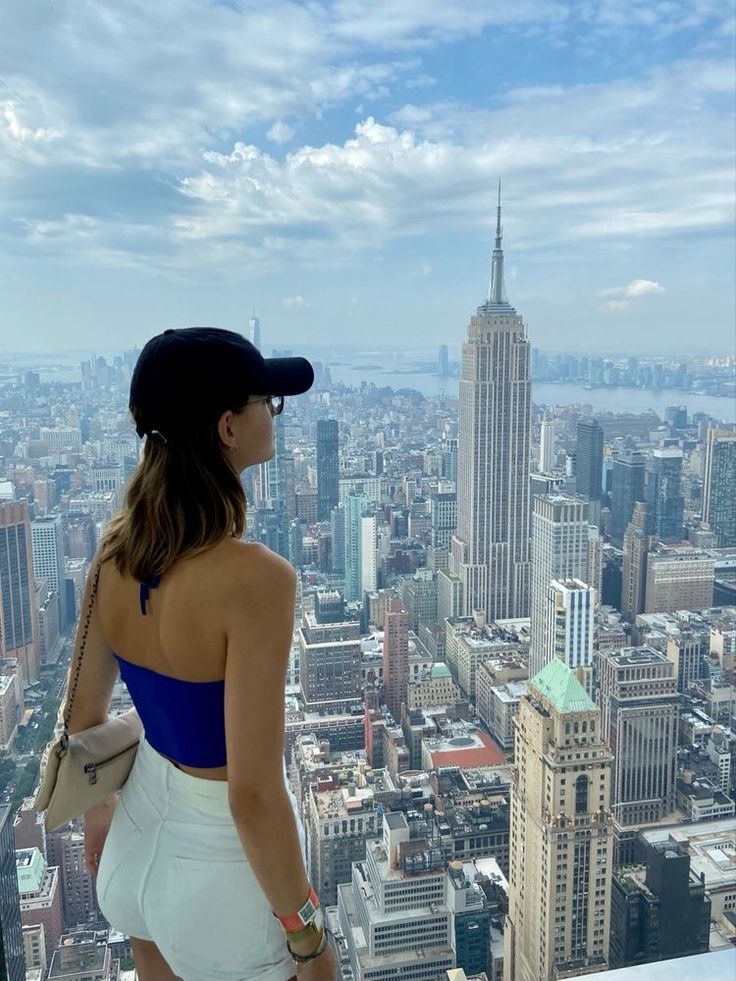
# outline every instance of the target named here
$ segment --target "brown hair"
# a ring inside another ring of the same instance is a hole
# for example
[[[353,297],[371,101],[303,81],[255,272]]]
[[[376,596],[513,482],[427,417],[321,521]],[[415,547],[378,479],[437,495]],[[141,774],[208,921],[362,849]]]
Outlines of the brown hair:
[[[186,434],[178,438],[172,435],[165,445],[147,436],[141,460],[127,487],[123,506],[110,522],[103,537],[100,553],[103,561],[113,559],[119,571],[142,581],[164,573],[180,558],[192,557],[212,547],[228,536],[241,537],[245,525],[246,499],[239,476],[227,460],[215,421],[188,427]],[[130,409],[137,424],[141,421],[135,406]]]

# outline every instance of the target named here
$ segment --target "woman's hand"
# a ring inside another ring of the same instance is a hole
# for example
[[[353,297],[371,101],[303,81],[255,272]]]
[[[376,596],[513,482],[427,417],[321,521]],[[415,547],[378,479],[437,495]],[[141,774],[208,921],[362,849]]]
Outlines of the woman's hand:
[[[335,981],[337,974],[337,961],[332,948],[328,945],[324,952],[317,958],[306,963],[300,963],[296,965],[297,977],[298,981]]]
[[[85,844],[85,858],[88,871],[92,875],[96,877],[103,848],[114,813],[117,800],[117,794],[113,794],[103,802],[86,811],[83,816]]]

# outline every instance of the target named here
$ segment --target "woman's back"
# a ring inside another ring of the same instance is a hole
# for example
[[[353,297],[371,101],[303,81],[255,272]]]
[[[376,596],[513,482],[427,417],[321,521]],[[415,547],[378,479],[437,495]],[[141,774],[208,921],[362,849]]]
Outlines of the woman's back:
[[[149,699],[157,703],[156,722],[162,724],[162,702],[170,692],[178,716],[169,721],[170,726],[181,726],[189,737],[195,737],[196,718],[191,718],[189,710],[199,704],[209,709],[197,715],[210,716],[208,725],[221,728],[219,733],[209,729],[205,736],[211,743],[224,745],[222,712],[213,711],[221,701],[226,668],[227,640],[225,625],[230,603],[246,600],[249,577],[257,577],[268,551],[263,546],[228,538],[202,554],[176,562],[155,586],[144,587],[129,575],[121,575],[112,561],[104,564],[98,594],[98,613],[106,641],[118,657],[121,671],[145,723],[145,707]],[[164,753],[177,767],[195,776],[216,780],[227,780],[227,765],[192,766]]]

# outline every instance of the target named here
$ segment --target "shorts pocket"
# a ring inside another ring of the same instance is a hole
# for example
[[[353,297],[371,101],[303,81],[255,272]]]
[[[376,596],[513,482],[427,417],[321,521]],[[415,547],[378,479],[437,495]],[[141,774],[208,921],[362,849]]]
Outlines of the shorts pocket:
[[[172,858],[174,877],[172,903],[172,946],[178,963],[186,964],[194,977],[259,977],[261,973],[280,964],[288,954],[282,931],[275,934],[269,929],[271,920],[276,921],[271,912],[270,905],[247,860],[216,860],[176,856]]]
[[[124,917],[127,912],[117,909],[125,898],[126,906],[130,904],[132,891],[132,882],[127,885],[119,880],[131,866],[130,860],[140,843],[142,834],[141,830],[132,819],[121,798],[119,798],[102,852],[96,880],[96,888],[98,900],[101,910],[111,924],[116,925],[120,920],[120,912]]]

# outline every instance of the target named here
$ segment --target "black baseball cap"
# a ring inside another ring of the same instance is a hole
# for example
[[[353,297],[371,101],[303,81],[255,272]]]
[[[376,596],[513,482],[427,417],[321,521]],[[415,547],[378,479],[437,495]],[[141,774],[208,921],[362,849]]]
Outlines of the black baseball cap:
[[[306,392],[315,381],[312,364],[304,357],[265,358],[253,344],[240,334],[228,330],[204,327],[178,329],[168,329],[148,341],[138,357],[131,380],[129,407],[136,407],[139,419],[137,429],[140,438],[154,430],[168,437],[184,430],[194,422],[213,421],[228,409],[240,408],[251,394],[294,396]]]

